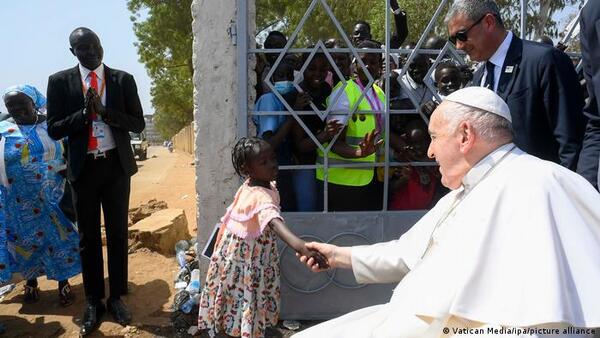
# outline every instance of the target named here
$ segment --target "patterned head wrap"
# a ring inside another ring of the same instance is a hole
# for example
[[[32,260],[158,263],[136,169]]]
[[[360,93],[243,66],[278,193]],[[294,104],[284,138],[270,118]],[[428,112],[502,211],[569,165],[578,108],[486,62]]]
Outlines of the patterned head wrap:
[[[7,93],[14,92],[19,92],[24,94],[31,98],[33,102],[36,109],[40,111],[44,109],[47,101],[45,96],[35,87],[31,85],[16,85],[10,87],[6,89],[3,95],[3,100]]]

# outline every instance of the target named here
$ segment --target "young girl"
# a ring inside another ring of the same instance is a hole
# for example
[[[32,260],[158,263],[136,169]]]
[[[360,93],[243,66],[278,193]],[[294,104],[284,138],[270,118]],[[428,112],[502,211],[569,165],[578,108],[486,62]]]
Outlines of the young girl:
[[[307,249],[304,241],[295,236],[286,226],[280,213],[279,195],[274,184],[278,171],[278,166],[273,148],[266,141],[256,138],[241,138],[232,150],[232,160],[234,168],[239,175],[247,178],[237,192],[232,203],[221,220],[222,234],[218,240],[209,267],[206,280],[201,293],[199,316],[199,329],[206,329],[216,332],[222,332],[235,337],[263,337],[267,326],[276,325],[278,320],[280,292],[279,285],[279,258],[276,242],[277,236],[298,253],[315,258],[322,266],[326,266],[326,259],[318,253]]]

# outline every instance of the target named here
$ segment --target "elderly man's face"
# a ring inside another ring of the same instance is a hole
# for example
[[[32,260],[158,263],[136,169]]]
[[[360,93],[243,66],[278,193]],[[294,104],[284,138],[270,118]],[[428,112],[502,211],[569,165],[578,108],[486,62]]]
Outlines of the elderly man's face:
[[[441,181],[443,185],[453,190],[458,189],[462,183],[462,179],[469,170],[468,164],[465,160],[464,154],[461,152],[460,147],[462,136],[460,132],[453,130],[447,130],[447,121],[444,115],[450,106],[447,102],[443,102],[433,113],[429,125],[429,133],[431,137],[431,141],[427,153],[428,157],[435,160],[439,165],[439,169],[442,176]]]
[[[467,35],[467,40],[465,41],[456,40],[456,46],[459,50],[463,50],[468,54],[472,61],[486,61],[490,58],[494,51],[490,50],[488,33],[489,29],[486,29],[487,25],[489,24],[487,18],[483,19],[478,22],[471,20],[464,14],[459,12],[450,19],[448,23],[448,33],[450,37],[455,36],[457,32],[468,30]],[[485,14],[490,16],[492,14]]]

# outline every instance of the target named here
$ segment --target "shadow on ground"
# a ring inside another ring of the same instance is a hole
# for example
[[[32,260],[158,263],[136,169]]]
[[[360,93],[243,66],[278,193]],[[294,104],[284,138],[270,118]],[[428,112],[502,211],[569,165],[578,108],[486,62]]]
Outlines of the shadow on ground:
[[[66,333],[60,322],[55,321],[51,322],[46,322],[44,316],[36,317],[33,323],[32,323],[21,317],[13,316],[0,315],[0,322],[5,326],[6,331],[1,337],[56,337]]]
[[[6,326],[6,331],[1,337],[42,337],[77,336],[83,312],[85,298],[82,283],[72,285],[72,291],[75,298],[73,304],[67,307],[61,307],[58,302],[58,290],[41,290],[40,299],[36,304],[24,304],[22,292],[24,282],[21,282],[2,303],[1,307],[13,307],[18,309],[14,315],[8,314],[0,315],[0,322]],[[170,292],[168,283],[163,280],[153,280],[141,285],[129,282],[129,292],[123,299],[132,313],[132,327],[128,331],[115,322],[109,313],[103,316],[102,323],[99,330],[89,337],[121,337],[127,333],[132,335],[155,336],[153,335],[168,337],[173,336],[169,318],[171,313],[164,310],[165,306],[169,301]],[[60,317],[70,317],[70,321],[61,320]],[[108,279],[105,279],[105,286],[108,291]]]

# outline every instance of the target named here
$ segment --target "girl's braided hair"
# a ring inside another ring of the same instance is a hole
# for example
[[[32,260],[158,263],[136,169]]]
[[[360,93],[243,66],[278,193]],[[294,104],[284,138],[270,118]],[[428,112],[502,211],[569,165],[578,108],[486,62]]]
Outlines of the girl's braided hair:
[[[243,168],[252,157],[259,153],[261,146],[264,141],[262,139],[255,137],[241,137],[235,145],[232,150],[232,162],[234,169],[239,176],[244,177],[245,175]]]

